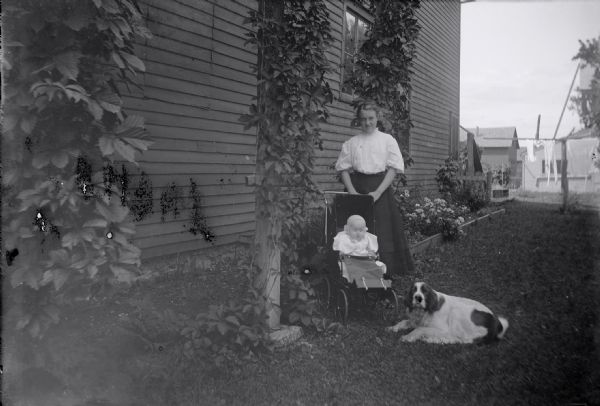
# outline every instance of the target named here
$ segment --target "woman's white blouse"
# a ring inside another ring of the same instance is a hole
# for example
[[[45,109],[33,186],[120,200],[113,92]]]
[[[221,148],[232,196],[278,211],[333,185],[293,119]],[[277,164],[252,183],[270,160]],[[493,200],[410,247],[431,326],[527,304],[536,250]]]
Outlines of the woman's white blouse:
[[[373,174],[383,172],[389,168],[393,168],[400,172],[404,172],[404,161],[397,142],[390,134],[384,133],[377,130],[369,135],[361,134],[354,136],[343,144],[341,151],[335,166],[337,171],[352,170],[366,174]]]

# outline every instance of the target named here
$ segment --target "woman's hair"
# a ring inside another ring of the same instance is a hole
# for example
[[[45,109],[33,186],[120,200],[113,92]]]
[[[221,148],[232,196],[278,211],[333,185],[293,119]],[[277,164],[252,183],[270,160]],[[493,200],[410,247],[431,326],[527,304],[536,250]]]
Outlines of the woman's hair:
[[[361,111],[366,110],[372,110],[376,112],[378,117],[379,116],[382,110],[380,106],[378,104],[371,100],[366,100],[358,105],[357,107],[356,114],[356,118],[360,118],[360,115]]]

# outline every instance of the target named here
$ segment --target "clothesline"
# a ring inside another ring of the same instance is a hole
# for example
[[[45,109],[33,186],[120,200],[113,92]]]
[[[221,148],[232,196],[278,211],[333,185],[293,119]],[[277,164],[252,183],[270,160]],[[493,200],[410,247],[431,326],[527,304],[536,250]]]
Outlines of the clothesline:
[[[518,140],[526,140],[545,141],[558,141],[562,142],[567,140],[567,138],[551,139],[553,138],[525,138],[519,137]],[[485,140],[507,140],[507,138],[497,137],[484,137]]]

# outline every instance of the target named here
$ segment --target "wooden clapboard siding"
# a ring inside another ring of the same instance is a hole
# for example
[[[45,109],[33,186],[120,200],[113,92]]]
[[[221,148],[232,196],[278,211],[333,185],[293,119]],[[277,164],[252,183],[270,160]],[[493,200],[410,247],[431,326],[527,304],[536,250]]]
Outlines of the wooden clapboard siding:
[[[409,185],[418,187],[422,191],[436,191],[435,172],[448,155],[450,131],[450,113],[459,118],[459,80],[460,58],[460,2],[456,1],[423,1],[417,14],[421,29],[417,47],[417,55],[415,60],[414,73],[411,79],[413,87],[411,110],[411,116],[414,126],[411,132],[410,151],[415,163],[408,171]]]
[[[257,0],[214,1],[200,0],[141,0],[141,6],[154,37],[139,44],[138,53],[146,66],[141,90],[123,98],[128,113],[144,115],[150,133],[155,142],[139,159],[140,167],[132,171],[131,187],[137,186],[141,170],[150,176],[153,186],[154,209],[152,213],[138,225],[135,242],[143,249],[143,257],[164,255],[211,246],[200,236],[194,236],[185,229],[191,215],[189,195],[190,178],[195,181],[202,198],[202,210],[212,231],[217,235],[216,244],[226,244],[236,241],[241,233],[254,229],[254,196],[252,187],[247,186],[246,176],[254,174],[256,146],[255,130],[244,130],[239,120],[240,115],[246,113],[256,93],[256,79],[251,67],[256,61],[256,51],[245,46],[245,34],[251,28],[243,23],[249,10],[257,7]],[[174,181],[181,193],[183,206],[178,217],[168,213],[163,223],[160,211],[160,195]]]
[[[254,188],[247,186],[247,180],[254,172],[256,149],[256,130],[243,130],[238,117],[246,113],[256,94],[256,80],[251,67],[257,60],[256,49],[245,46],[246,34],[251,27],[243,23],[249,11],[258,7],[258,0],[143,0],[141,5],[154,38],[139,44],[138,53],[146,65],[146,72],[138,76],[141,88],[124,98],[127,111],[145,116],[148,128],[155,141],[148,152],[140,158],[140,168],[132,171],[132,186],[136,185],[142,170],[148,174],[153,182],[154,212],[138,226],[136,241],[143,249],[144,256],[164,255],[211,246],[200,237],[191,235],[185,228],[190,213],[188,192],[190,178],[194,179],[202,196],[203,211],[219,245],[235,242],[241,234],[254,230]],[[422,29],[418,43],[413,78],[412,118],[414,125],[409,146],[416,164],[407,171],[409,182],[425,190],[435,188],[435,171],[448,153],[449,121],[450,112],[458,118],[460,1],[425,1],[417,13]],[[355,113],[350,104],[351,97],[340,92],[343,27],[346,4],[352,1],[326,0],[331,25],[332,43],[325,53],[333,69],[326,77],[334,93],[334,101],[329,107],[329,120],[321,126],[322,150],[317,150],[314,162],[314,178],[323,190],[340,190],[341,186],[332,168],[343,142],[359,131],[350,125]],[[162,223],[159,203],[161,194],[174,181],[182,192],[184,207],[176,220],[170,213]]]
[[[411,118],[415,127],[411,130],[410,152],[415,162],[407,171],[409,186],[414,186],[425,192],[438,190],[435,181],[435,172],[448,154],[450,112],[458,118],[459,112],[460,5],[458,0],[452,1],[423,1],[416,15],[422,28],[418,42],[412,83],[413,89]],[[349,98],[340,93],[340,71],[336,68],[336,73],[327,77],[337,98],[329,109],[331,115],[327,124],[322,125],[324,144],[324,151],[319,152],[318,166],[315,171],[318,179],[326,178],[331,171],[328,164],[334,163],[343,142],[356,133],[356,129],[349,127],[354,113],[348,102]],[[331,0],[326,3],[330,14],[332,33],[335,45],[340,51],[336,55],[328,54],[331,63],[338,69],[341,63],[342,32],[344,13],[344,2]]]

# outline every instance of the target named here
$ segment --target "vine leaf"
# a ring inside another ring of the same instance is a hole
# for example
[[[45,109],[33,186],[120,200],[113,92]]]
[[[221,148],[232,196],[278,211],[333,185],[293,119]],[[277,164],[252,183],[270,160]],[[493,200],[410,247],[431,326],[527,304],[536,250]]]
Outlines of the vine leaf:
[[[86,7],[77,7],[77,11],[71,15],[64,21],[65,26],[66,25],[74,31],[80,31],[90,23],[90,16],[87,12]],[[77,2],[78,6],[82,2]]]
[[[122,104],[121,98],[115,93],[109,94],[101,94],[96,97],[100,106],[105,110],[115,114],[120,113]]]
[[[107,135],[104,135],[99,138],[98,145],[101,151],[103,156],[111,156],[114,152],[114,147],[112,137],[111,137]]]
[[[131,283],[134,279],[134,274],[130,271],[120,266],[111,264],[110,263],[109,267],[113,274],[119,282]]]
[[[145,140],[138,138],[126,137],[122,137],[123,140],[139,150],[143,151],[147,150],[149,146],[153,144],[153,142],[149,140]]]
[[[131,66],[142,72],[145,72],[145,66],[142,60],[141,60],[136,56],[135,55],[124,52],[119,52],[120,56]]]
[[[88,105],[88,111],[91,113],[95,120],[101,120],[105,111],[102,108],[99,103],[92,99],[91,98],[88,102],[87,107]]]
[[[57,55],[53,57],[53,61],[56,68],[60,73],[68,79],[72,80],[76,80],[79,73],[79,67],[78,69],[79,60],[82,56],[81,52],[69,51]]]
[[[61,169],[65,168],[69,161],[69,156],[66,152],[62,151],[58,151],[58,152],[51,156],[51,161],[53,165],[60,169]]]
[[[103,228],[107,227],[108,223],[105,219],[92,219],[94,220],[89,220],[84,223],[83,226],[84,228],[89,227]]]
[[[122,157],[128,161],[137,164],[135,157],[135,149],[131,146],[126,144],[122,141],[118,139],[113,139],[113,145],[116,152]]]
[[[60,289],[69,278],[69,273],[66,269],[59,268],[49,270],[45,271],[42,278],[41,285],[45,285],[52,282],[56,290],[60,290]]]

